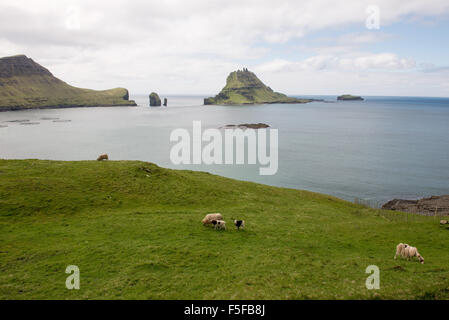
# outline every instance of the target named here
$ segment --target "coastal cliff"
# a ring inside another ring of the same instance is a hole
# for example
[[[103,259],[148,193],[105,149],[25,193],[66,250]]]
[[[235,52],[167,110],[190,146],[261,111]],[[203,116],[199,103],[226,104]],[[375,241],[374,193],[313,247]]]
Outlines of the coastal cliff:
[[[284,103],[306,103],[314,100],[308,99],[300,99],[289,97],[282,93],[274,92],[271,88],[267,86],[252,72],[245,68],[245,69],[232,72],[227,79],[226,85],[219,94],[214,97],[204,99],[204,105],[227,105],[250,104]]]
[[[129,99],[129,93],[127,89],[119,88],[101,91],[77,88],[69,85],[61,80],[53,76],[50,71],[24,55],[18,55],[10,57],[0,58],[0,111],[16,110],[38,108],[61,108],[76,107],[99,106],[136,106],[135,102]]]

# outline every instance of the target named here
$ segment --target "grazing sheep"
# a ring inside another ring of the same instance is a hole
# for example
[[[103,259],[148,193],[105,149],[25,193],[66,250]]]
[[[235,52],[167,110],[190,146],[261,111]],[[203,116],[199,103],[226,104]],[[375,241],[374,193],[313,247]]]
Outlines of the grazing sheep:
[[[216,220],[215,227],[215,229],[222,229],[226,230],[226,222],[222,220]]]
[[[102,154],[104,155],[100,155],[97,159],[97,161],[109,160],[109,158],[107,154]]]
[[[409,247],[408,246],[408,244],[399,243],[396,248],[396,253],[394,257],[395,260],[397,257],[398,256],[405,257],[404,254],[405,248]]]
[[[440,220],[440,224],[443,225],[448,224],[449,223],[448,220]]]
[[[407,244],[399,243],[396,248],[396,255],[395,253],[394,260],[399,255],[404,258],[408,260],[413,257],[417,257],[420,263],[424,264],[424,259],[419,253],[416,247],[413,247]]]
[[[241,227],[243,229],[245,226],[245,221],[243,220],[234,220],[234,225],[237,227],[238,231]]]
[[[416,247],[408,246],[407,246],[404,251],[404,254],[407,259],[408,260],[414,257],[417,257],[420,263],[423,264],[424,264],[424,259],[419,253]]]
[[[212,224],[213,219],[214,220],[218,221],[219,220],[223,220],[223,216],[219,213],[214,213],[212,214],[207,214],[203,220],[202,221],[203,225]]]

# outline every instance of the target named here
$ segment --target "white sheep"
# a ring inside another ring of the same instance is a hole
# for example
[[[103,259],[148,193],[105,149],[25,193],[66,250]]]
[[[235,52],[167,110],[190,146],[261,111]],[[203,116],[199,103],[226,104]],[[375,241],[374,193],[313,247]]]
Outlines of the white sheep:
[[[407,259],[408,260],[414,257],[417,257],[420,263],[423,264],[424,264],[424,259],[419,253],[416,247],[408,246],[404,249],[404,255]]]
[[[394,257],[395,260],[397,257],[398,256],[405,257],[404,254],[404,252],[405,248],[409,245],[407,244],[399,243],[396,247],[396,253]]]
[[[203,225],[210,224],[212,224],[212,220],[213,221],[223,220],[223,216],[219,213],[215,213],[211,214],[207,214],[203,220],[202,221]]]
[[[215,225],[215,229],[222,229],[226,230],[226,222],[222,220],[216,220],[214,224]]]
[[[413,247],[407,244],[399,243],[396,248],[396,253],[394,257],[394,259],[396,259],[398,255],[409,260],[414,257],[417,257],[420,263],[424,264],[424,259],[419,253],[416,247]]]

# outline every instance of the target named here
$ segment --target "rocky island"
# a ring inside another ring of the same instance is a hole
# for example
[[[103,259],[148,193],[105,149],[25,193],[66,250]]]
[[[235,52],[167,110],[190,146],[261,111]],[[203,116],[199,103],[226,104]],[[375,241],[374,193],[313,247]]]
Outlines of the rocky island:
[[[6,111],[39,108],[58,108],[81,107],[108,106],[136,106],[135,102],[129,99],[129,95],[128,90],[121,88],[99,91],[73,87],[53,76],[51,72],[45,68],[24,55],[19,55],[10,57],[0,58],[0,111]]]
[[[363,101],[364,99],[362,97],[358,96],[351,95],[347,94],[339,96],[338,96],[337,100],[344,101]]]
[[[271,88],[267,86],[252,72],[245,68],[242,70],[238,70],[233,72],[228,76],[226,85],[219,94],[214,97],[204,99],[204,105],[230,105],[253,104],[296,103],[306,103],[316,101],[312,99],[300,99],[289,97],[282,93],[274,92]]]

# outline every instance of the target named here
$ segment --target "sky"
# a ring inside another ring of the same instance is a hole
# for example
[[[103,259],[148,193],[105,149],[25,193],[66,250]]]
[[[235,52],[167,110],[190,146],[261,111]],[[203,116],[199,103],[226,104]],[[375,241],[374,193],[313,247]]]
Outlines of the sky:
[[[193,0],[113,0],[0,0],[0,57],[24,54],[46,67],[56,76],[69,84],[85,88],[102,89],[125,87],[133,94],[147,94],[153,91],[166,94],[214,95],[224,87],[228,73],[245,67],[256,73],[265,84],[277,91],[292,95],[337,95],[347,93],[360,95],[423,96],[449,97],[449,0],[352,0],[338,1],[316,0],[237,1]]]

